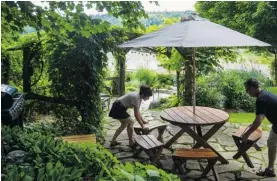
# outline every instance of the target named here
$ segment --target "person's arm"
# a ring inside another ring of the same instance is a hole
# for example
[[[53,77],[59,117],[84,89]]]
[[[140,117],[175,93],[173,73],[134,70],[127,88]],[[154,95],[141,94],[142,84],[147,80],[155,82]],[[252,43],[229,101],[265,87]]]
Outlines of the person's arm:
[[[261,124],[265,116],[262,114],[260,115],[256,115],[256,117],[249,129],[242,135],[242,140],[245,144],[246,143],[248,138]]]
[[[141,115],[140,110],[139,113],[140,120],[142,120],[143,124],[147,124],[149,122],[145,120]]]
[[[251,134],[252,133],[260,126],[263,119],[264,119],[265,115],[266,102],[262,101],[264,100],[258,99],[256,101],[256,117],[249,129],[250,130],[246,131],[244,135],[242,135],[242,140],[245,144],[246,143],[248,138]]]
[[[140,125],[143,129],[145,128],[144,125],[143,120],[141,118],[140,112],[138,107],[136,106],[134,106],[134,114],[136,119]]]

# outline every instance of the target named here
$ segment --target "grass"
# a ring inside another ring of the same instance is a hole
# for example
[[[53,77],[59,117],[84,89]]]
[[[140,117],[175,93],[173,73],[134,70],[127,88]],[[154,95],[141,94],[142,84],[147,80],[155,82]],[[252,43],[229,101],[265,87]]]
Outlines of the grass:
[[[244,61],[249,61],[250,59],[253,63],[258,64],[263,64],[270,65],[271,63],[274,59],[274,58],[273,54],[269,56],[261,55],[257,55],[253,53],[245,51],[246,52],[242,52],[241,54]]]
[[[270,92],[277,95],[277,87],[269,87],[268,90]]]
[[[255,117],[255,113],[230,113],[229,116],[230,114],[229,122],[234,123],[240,123],[238,124],[245,123],[250,124],[254,121]],[[271,124],[266,118],[265,118],[262,123],[262,129],[265,130],[269,131],[271,129],[267,126]]]

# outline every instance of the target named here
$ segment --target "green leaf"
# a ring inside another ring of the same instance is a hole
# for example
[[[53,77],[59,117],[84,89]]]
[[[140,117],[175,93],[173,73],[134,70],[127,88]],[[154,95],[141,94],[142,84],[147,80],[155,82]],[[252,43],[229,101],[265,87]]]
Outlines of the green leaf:
[[[48,162],[46,165],[46,172],[50,172],[53,168],[53,166],[52,162]]]
[[[82,30],[84,31],[81,31],[82,36],[87,37],[85,38],[89,38],[90,34],[91,35],[90,31]]]
[[[74,26],[69,23],[65,23],[65,27],[69,32],[73,32],[75,30]]]
[[[146,171],[150,177],[159,177],[159,172],[157,171],[148,169],[147,171],[146,169]]]
[[[133,181],[135,177],[134,176],[134,175],[129,173],[124,170],[120,169],[122,170],[120,170],[123,174],[124,175],[130,180]]]
[[[31,177],[32,176],[27,175],[26,174],[22,180],[23,181],[33,181],[35,179]]]
[[[139,175],[135,175],[135,181],[146,181],[144,178]]]
[[[35,145],[36,146],[33,146],[34,151],[37,153],[42,153],[41,149],[39,147]]]

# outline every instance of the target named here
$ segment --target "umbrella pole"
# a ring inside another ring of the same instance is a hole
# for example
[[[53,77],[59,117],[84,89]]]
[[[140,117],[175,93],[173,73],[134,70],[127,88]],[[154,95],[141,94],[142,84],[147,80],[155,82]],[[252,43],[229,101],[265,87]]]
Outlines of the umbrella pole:
[[[195,48],[191,48],[193,49],[192,55],[193,67],[193,114],[195,114],[196,98],[196,68],[195,53]]]

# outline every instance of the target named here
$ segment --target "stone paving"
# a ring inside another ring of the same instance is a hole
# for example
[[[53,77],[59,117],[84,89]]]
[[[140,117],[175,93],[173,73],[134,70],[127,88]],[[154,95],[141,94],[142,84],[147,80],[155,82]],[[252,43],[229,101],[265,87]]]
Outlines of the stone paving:
[[[250,148],[247,152],[255,167],[254,169],[248,167],[242,157],[237,160],[235,160],[231,157],[236,153],[237,149],[231,135],[242,125],[226,123],[214,136],[207,141],[230,162],[227,164],[222,164],[217,161],[216,168],[221,181],[237,180],[246,181],[277,181],[277,178],[265,178],[256,176],[255,172],[262,168],[266,168],[268,159],[267,156],[267,150],[266,141],[270,132],[263,131],[263,136],[258,142],[258,146],[262,147],[262,151],[257,151],[253,148]],[[120,123],[118,120],[114,120],[108,117],[104,127],[106,134],[104,147],[108,149],[122,162],[133,162],[137,161],[146,164],[150,164],[148,157],[143,151],[137,158],[133,158],[133,153],[132,149],[128,147],[128,138],[126,129],[119,136],[117,140],[123,143],[121,145],[111,148],[109,145],[115,130],[119,127]],[[177,140],[169,149],[163,149],[162,155],[160,159],[162,166],[161,168],[168,172],[177,174],[179,174],[172,170],[173,162],[171,156],[175,148],[191,148],[194,140],[186,134],[185,134]],[[187,162],[187,167],[188,173],[184,176],[180,176],[181,180],[192,181],[192,180],[209,181],[214,179],[211,171],[206,178],[200,178],[201,172],[199,162],[191,160]],[[155,110],[148,110],[147,103],[142,105],[141,112],[145,119],[149,121],[156,120],[161,120],[159,116],[160,112]],[[166,143],[180,128],[172,125],[168,123],[168,125],[163,137]],[[157,131],[153,131],[151,134],[158,135]],[[208,129],[204,127],[203,132],[205,133]],[[206,163],[201,161],[204,166]],[[277,162],[274,167],[277,168]]]

